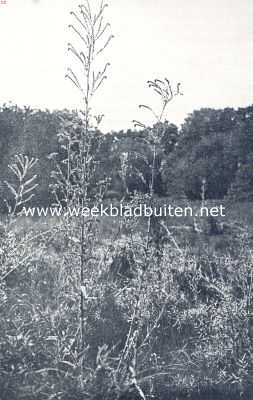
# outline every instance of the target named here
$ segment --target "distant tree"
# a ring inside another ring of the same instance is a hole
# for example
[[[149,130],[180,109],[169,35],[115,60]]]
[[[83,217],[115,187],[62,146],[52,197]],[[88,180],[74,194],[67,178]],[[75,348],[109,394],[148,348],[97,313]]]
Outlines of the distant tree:
[[[167,187],[175,187],[175,193],[183,193],[190,199],[201,199],[201,185],[204,178],[207,183],[206,194],[208,198],[222,198],[226,195],[229,188],[234,179],[237,170],[238,154],[235,150],[237,121],[235,110],[231,109],[218,110],[206,109],[197,110],[187,118],[180,132],[178,143],[173,153],[168,158],[164,170],[168,176]]]

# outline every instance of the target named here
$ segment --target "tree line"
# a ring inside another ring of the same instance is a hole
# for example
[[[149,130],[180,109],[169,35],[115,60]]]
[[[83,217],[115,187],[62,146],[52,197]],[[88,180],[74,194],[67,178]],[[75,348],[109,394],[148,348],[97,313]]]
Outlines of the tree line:
[[[201,199],[203,180],[205,184],[205,195],[207,199],[223,199],[227,197],[236,201],[242,200],[253,201],[253,171],[252,167],[253,155],[253,105],[245,108],[227,108],[218,110],[206,108],[195,111],[187,117],[180,128],[166,120],[163,124],[158,142],[155,170],[154,191],[157,196],[184,197],[192,200]],[[36,172],[39,184],[36,196],[36,204],[47,205],[53,202],[51,187],[55,158],[59,161],[64,158],[64,147],[59,139],[68,125],[76,135],[84,129],[76,111],[63,110],[49,111],[35,110],[29,107],[20,108],[16,105],[3,105],[0,109],[0,154],[1,182],[0,186],[1,208],[3,210],[6,193],[5,181],[12,181],[8,165],[12,157],[18,153],[37,158]],[[106,179],[108,186],[107,197],[121,198],[136,192],[147,193],[149,188],[151,176],[152,144],[146,139],[147,133],[146,129],[139,130],[115,131],[105,134],[94,128],[92,152],[96,154],[96,172],[95,177],[97,181]]]

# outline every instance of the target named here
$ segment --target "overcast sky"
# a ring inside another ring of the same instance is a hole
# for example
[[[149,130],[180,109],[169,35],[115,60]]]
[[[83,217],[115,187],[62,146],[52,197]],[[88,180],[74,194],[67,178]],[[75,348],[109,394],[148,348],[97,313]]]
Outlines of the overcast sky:
[[[99,93],[96,104],[96,111],[106,114],[101,130],[126,129],[132,126],[131,120],[136,119],[148,122],[148,114],[138,109],[138,103],[156,104],[155,99],[147,87],[146,80],[167,77],[174,83],[181,82],[184,96],[176,98],[168,110],[168,120],[180,124],[191,111],[204,107],[233,107],[246,106],[253,103],[253,0],[108,0],[109,6],[106,12],[106,16],[112,26],[112,31],[115,37],[105,59],[111,63],[107,81]],[[64,78],[67,67],[71,65],[66,49],[70,36],[67,26],[71,21],[69,11],[74,10],[81,0],[6,0],[7,4],[0,4],[0,46],[1,50],[0,69],[0,104],[11,101],[20,105],[29,105],[36,108],[58,109],[63,108],[79,108],[81,103],[76,89]],[[97,5],[99,0],[91,0],[92,5]]]

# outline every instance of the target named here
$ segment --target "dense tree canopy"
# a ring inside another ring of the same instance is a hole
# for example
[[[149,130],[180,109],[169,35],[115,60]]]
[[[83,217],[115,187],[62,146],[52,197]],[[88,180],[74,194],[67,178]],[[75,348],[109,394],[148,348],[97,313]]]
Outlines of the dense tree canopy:
[[[155,193],[160,196],[186,196],[190,199],[199,199],[201,195],[201,186],[204,178],[206,182],[206,198],[221,199],[228,195],[235,199],[253,200],[252,190],[253,176],[252,160],[253,148],[253,106],[236,110],[231,108],[217,110],[205,108],[194,112],[187,117],[180,130],[173,124],[165,122],[157,143],[157,152],[155,170]],[[36,203],[47,204],[53,200],[49,190],[50,177],[54,166],[50,154],[54,153],[58,154],[58,160],[65,155],[58,138],[62,131],[64,120],[76,132],[82,128],[81,124],[76,124],[76,114],[67,110],[51,112],[18,107],[13,105],[3,105],[0,110],[0,135],[1,201],[7,196],[4,181],[13,179],[8,169],[8,164],[15,153],[22,153],[39,159],[35,172],[38,176],[39,186],[37,190]],[[92,145],[97,158],[95,180],[107,178],[109,182],[109,193],[113,196],[123,197],[135,191],[148,192],[151,176],[152,144],[149,139],[148,130],[133,130],[114,132],[103,134],[96,129]]]

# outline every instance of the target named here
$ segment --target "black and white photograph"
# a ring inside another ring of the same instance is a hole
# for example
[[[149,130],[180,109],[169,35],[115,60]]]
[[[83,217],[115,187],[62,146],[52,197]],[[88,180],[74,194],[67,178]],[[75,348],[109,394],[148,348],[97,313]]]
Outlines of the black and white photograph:
[[[0,400],[253,400],[253,1],[248,0],[0,0],[0,345]]]

